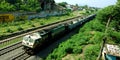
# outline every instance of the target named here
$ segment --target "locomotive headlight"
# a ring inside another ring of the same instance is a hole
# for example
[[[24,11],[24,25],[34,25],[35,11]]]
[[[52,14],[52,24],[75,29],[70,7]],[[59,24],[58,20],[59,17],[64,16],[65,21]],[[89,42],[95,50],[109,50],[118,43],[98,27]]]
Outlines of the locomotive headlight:
[[[28,45],[31,47],[33,47],[33,45]]]
[[[26,44],[25,41],[22,41],[22,45],[25,45]]]
[[[33,44],[29,44],[29,47],[33,48]]]
[[[27,43],[25,44],[29,45],[29,43]]]

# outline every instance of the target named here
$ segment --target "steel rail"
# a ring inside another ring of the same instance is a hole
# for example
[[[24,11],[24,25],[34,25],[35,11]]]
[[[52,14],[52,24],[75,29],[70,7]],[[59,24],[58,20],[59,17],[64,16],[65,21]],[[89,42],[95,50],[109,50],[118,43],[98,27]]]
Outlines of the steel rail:
[[[22,42],[17,42],[19,43],[16,43],[7,47],[0,49],[0,56],[5,54],[18,48],[22,46],[21,43]]]
[[[80,16],[78,16],[73,18],[72,18],[61,21],[56,22],[42,26],[37,27],[33,29],[30,29],[32,30],[28,32],[26,31],[25,33],[19,34],[14,36],[0,41],[0,44],[7,42],[20,37],[33,33],[41,30],[42,28],[53,25],[59,25],[57,24],[61,23],[71,20],[78,18],[80,18]]]

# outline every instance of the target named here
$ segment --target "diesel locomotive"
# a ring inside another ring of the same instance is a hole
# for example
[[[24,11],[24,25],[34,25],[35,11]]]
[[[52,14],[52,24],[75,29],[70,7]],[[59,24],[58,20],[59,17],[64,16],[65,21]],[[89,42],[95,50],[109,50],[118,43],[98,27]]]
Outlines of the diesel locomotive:
[[[37,52],[37,49],[38,51],[40,47],[41,48],[48,44],[49,43],[53,42],[54,41],[62,36],[66,34],[70,31],[78,26],[79,26],[88,21],[94,18],[96,15],[94,14],[95,15],[91,15],[83,19],[76,19],[72,21],[65,23],[59,25],[52,28],[48,29],[33,33],[34,34],[27,35],[23,37],[22,44],[24,51],[29,54],[33,54]]]

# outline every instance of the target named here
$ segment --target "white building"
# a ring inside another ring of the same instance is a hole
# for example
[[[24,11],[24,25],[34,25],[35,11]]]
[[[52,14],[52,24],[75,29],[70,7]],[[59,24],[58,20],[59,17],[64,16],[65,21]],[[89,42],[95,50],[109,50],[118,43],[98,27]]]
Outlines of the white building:
[[[118,45],[106,44],[105,45],[103,49],[102,56],[103,60],[120,60],[120,46]]]

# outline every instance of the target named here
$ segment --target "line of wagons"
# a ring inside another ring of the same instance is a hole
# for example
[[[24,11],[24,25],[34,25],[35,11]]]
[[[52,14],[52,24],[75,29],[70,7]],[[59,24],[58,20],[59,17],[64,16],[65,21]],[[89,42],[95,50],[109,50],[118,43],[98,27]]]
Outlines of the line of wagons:
[[[79,18],[74,20],[67,23],[64,23],[57,26],[53,28],[47,30],[43,30],[29,35],[24,36],[22,41],[22,45],[25,52],[31,55],[36,54],[34,53],[38,52],[39,49],[41,49],[48,44],[51,43],[56,40],[62,36],[66,34],[78,26],[79,26],[88,21],[93,19],[96,15],[94,14],[95,15],[91,15],[83,19],[79,19]]]

